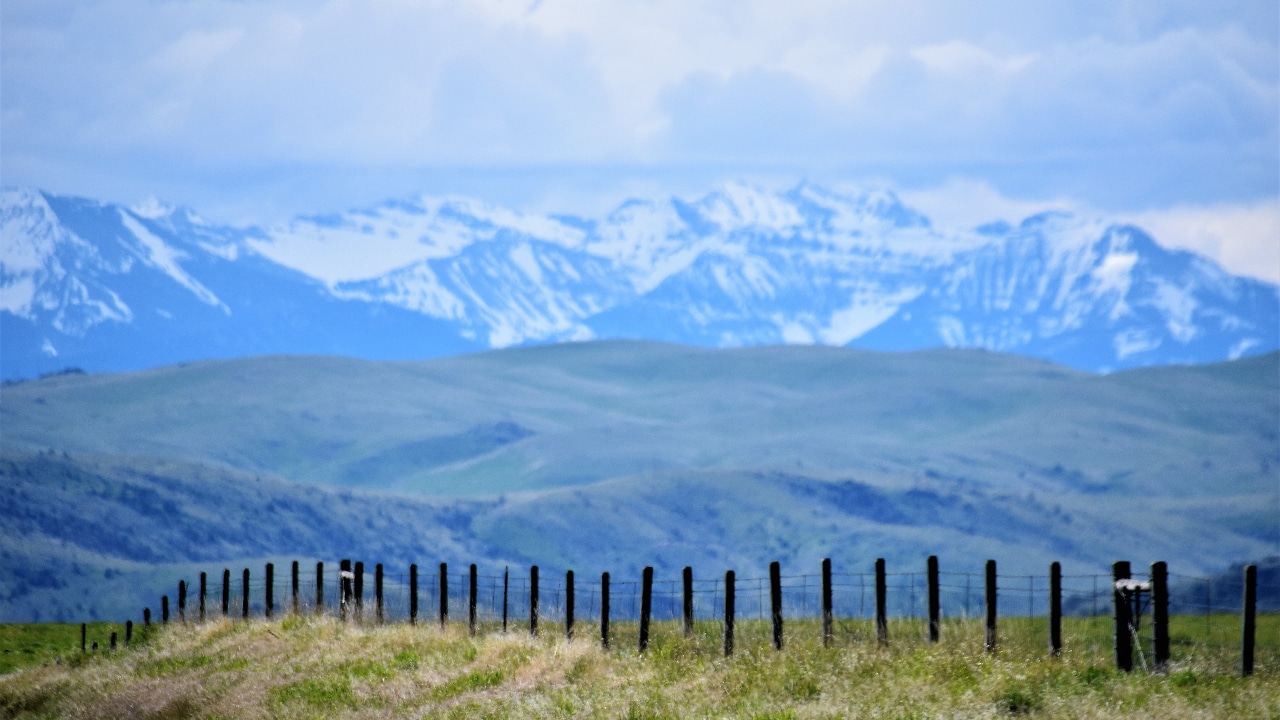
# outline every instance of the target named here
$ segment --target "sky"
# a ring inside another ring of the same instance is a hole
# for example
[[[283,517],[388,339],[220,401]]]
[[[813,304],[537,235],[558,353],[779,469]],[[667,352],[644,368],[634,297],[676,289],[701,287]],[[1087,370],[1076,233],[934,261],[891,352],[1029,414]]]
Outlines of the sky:
[[[220,222],[265,224],[421,194],[461,194],[529,211],[600,215],[633,195],[697,197],[730,180],[782,188],[806,179],[826,185],[887,185],[943,225],[969,226],[995,219],[1014,221],[1049,206],[1139,222],[1166,245],[1202,251],[1233,271],[1280,283],[1280,3],[1265,1],[1100,0],[955,2],[951,0],[474,0],[6,0],[0,7],[0,181],[127,204],[156,196]]]

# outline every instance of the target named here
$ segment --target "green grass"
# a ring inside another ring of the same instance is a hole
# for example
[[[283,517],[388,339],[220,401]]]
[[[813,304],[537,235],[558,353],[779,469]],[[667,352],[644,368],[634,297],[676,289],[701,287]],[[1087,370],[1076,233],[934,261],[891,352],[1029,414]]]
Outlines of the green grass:
[[[77,661],[50,665],[31,663],[23,670],[0,677],[0,717],[59,717],[240,718],[442,717],[447,718],[684,718],[695,717],[778,718],[884,717],[889,718],[1112,718],[1274,717],[1280,708],[1280,615],[1260,617],[1257,675],[1238,677],[1238,648],[1217,644],[1202,618],[1176,618],[1174,661],[1165,674],[1113,670],[1105,622],[1074,618],[1066,620],[1067,645],[1061,658],[1047,657],[1041,624],[1017,618],[1002,620],[999,652],[984,653],[980,623],[963,619],[945,622],[941,644],[928,644],[920,621],[892,621],[889,648],[878,648],[868,622],[840,622],[833,647],[823,648],[816,620],[789,620],[783,652],[771,648],[767,622],[740,621],[736,654],[723,658],[719,622],[698,621],[692,638],[683,637],[676,622],[655,622],[648,652],[636,651],[634,623],[616,623],[613,650],[600,650],[592,623],[583,623],[570,644],[551,623],[536,639],[521,630],[504,635],[488,627],[476,638],[468,637],[464,626],[345,626],[330,617],[167,626],[123,652],[90,654]],[[26,632],[46,635],[53,647],[69,640],[69,626],[39,626]],[[20,629],[7,625],[4,637],[19,637]]]
[[[18,669],[52,664],[65,659],[69,662],[79,654],[81,628],[79,624],[43,623],[39,624],[0,624],[0,674],[10,673]],[[101,652],[108,650],[111,632],[117,632],[118,648],[124,649],[125,627],[121,624],[94,622],[86,626],[86,647],[91,647],[93,643],[97,643]],[[144,634],[139,626],[135,631],[135,642],[142,639]]]

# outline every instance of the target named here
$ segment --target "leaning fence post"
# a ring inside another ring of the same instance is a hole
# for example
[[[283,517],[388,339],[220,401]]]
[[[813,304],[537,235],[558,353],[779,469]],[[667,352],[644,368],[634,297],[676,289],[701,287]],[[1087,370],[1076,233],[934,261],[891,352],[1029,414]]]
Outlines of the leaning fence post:
[[[250,570],[244,567],[242,575],[242,618],[247,619],[250,615]]]
[[[685,566],[682,572],[682,611],[683,629],[684,637],[691,638],[693,633],[694,599],[693,578],[693,572],[691,566]]]
[[[292,614],[297,615],[299,612],[299,562],[294,560],[291,566],[291,596]]]
[[[653,568],[647,565],[642,572],[641,600],[641,613],[639,623],[639,651],[644,652],[647,648],[649,637],[650,616],[651,611]]]
[[[938,559],[936,555],[930,555],[927,560],[928,605],[929,625],[928,630],[930,643],[937,643],[940,638],[940,579]]]
[[[384,623],[385,616],[384,595],[384,571],[383,564],[379,563],[375,565],[375,609],[376,623],[380,625]]]
[[[315,607],[314,611],[316,615],[322,614],[324,610],[324,563],[320,560],[316,565]]]
[[[732,569],[725,572],[724,587],[724,628],[723,649],[726,657],[731,656],[734,649],[734,636],[736,589],[735,574]]]
[[[876,626],[877,638],[879,646],[888,646],[887,616],[887,584],[885,560],[879,557],[875,563]]]
[[[538,565],[533,565],[530,569],[529,610],[529,623],[531,636],[537,636],[537,631],[539,610],[538,583]]]
[[[207,574],[201,571],[199,578],[199,602],[198,607],[199,617],[199,621],[203,623],[206,618],[206,602],[207,580]]]
[[[169,620],[169,596],[163,594],[161,603],[162,613],[162,624],[167,624]]]
[[[443,629],[446,625],[448,617],[448,586],[447,563],[441,562],[439,565],[439,594],[438,617],[440,627]]]
[[[1245,677],[1252,675],[1254,668],[1254,659],[1256,623],[1257,565],[1249,565],[1244,570],[1244,582],[1242,602],[1242,637],[1241,674]]]
[[[987,560],[985,569],[986,599],[986,613],[984,647],[987,653],[996,653],[998,643],[997,620],[997,603],[998,599],[997,582],[997,568],[995,560]]]
[[[783,646],[783,619],[782,596],[780,569],[780,563],[775,561],[770,563],[770,589],[772,632],[772,641],[775,650],[781,650]]]
[[[565,617],[565,624],[566,640],[571,642],[573,636],[575,601],[574,573],[571,569],[566,572],[566,594]]]
[[[221,610],[224,618],[229,617],[230,593],[230,569],[224,568],[222,581],[221,600]]]
[[[506,634],[508,627],[508,600],[509,578],[509,566],[504,566],[503,583],[502,616],[502,633]]]
[[[1114,651],[1117,668],[1127,672],[1132,670],[1132,640],[1130,627],[1131,623],[1129,602],[1129,598],[1121,588],[1119,581],[1130,579],[1131,575],[1130,565],[1128,561],[1118,561],[1113,564],[1114,643]]]
[[[178,612],[178,618],[180,622],[185,624],[186,619],[185,616],[186,602],[187,588],[185,580],[180,580],[178,586],[178,594],[177,598]]]
[[[418,566],[412,563],[409,568],[409,613],[411,625],[416,625],[416,620],[418,613]]]
[[[1051,562],[1050,569],[1049,598],[1049,647],[1051,656],[1056,657],[1061,656],[1062,642],[1062,587],[1061,583],[1062,579],[1060,562]]]
[[[364,564],[361,560],[354,563],[354,580],[353,584],[354,600],[354,615],[357,623],[363,623],[364,575]]]
[[[471,563],[469,569],[468,621],[468,631],[470,636],[474,637],[476,628],[476,617],[477,595],[478,589],[477,564]]]
[[[822,637],[824,647],[830,647],[833,637],[833,608],[832,585],[832,566],[830,558],[825,558],[821,565],[822,599]]]
[[[1167,564],[1162,561],[1151,564],[1151,593],[1154,665],[1156,672],[1166,672],[1170,656],[1169,616],[1168,611],[1169,600],[1167,580],[1168,576]]]
[[[264,614],[267,619],[273,617],[274,605],[274,567],[273,563],[266,563],[264,577],[265,586],[264,597]]]
[[[610,627],[610,574],[607,572],[603,572],[601,578],[601,597],[600,616],[601,638],[602,648],[607,650],[610,645],[609,633]]]

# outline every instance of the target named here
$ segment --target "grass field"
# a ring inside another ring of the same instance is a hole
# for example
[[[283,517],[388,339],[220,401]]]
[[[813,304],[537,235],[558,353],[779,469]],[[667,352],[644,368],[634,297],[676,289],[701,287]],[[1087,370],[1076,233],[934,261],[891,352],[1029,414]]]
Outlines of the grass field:
[[[520,627],[505,635],[490,623],[471,639],[464,625],[353,627],[327,617],[167,626],[143,637],[127,650],[80,654],[78,625],[0,626],[0,641],[5,648],[23,646],[21,670],[0,677],[0,716],[114,718],[525,717],[972,718],[1020,716],[1054,718],[1258,718],[1280,716],[1280,615],[1260,617],[1257,674],[1247,679],[1238,677],[1238,647],[1204,634],[1214,623],[1229,628],[1231,617],[1174,619],[1174,661],[1166,674],[1112,670],[1107,619],[1067,619],[1063,657],[1046,657],[1042,620],[1002,619],[1000,652],[984,653],[980,622],[956,619],[943,624],[943,643],[928,645],[919,621],[892,621],[890,648],[877,648],[871,626],[863,621],[838,623],[834,648],[822,648],[816,620],[788,621],[786,648],[776,653],[769,644],[767,622],[739,622],[737,650],[731,659],[722,657],[719,622],[698,622],[693,638],[681,637],[678,623],[656,623],[648,652],[636,652],[636,624],[616,624],[612,650],[600,650],[594,624],[579,624],[575,641],[566,643],[562,626],[547,624],[536,639]],[[111,628],[93,625],[90,638]]]

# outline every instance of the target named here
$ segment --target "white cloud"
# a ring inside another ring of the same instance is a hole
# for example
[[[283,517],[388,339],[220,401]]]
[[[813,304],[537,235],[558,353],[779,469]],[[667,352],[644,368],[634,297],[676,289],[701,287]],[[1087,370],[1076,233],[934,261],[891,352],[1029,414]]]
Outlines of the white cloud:
[[[934,225],[955,230],[971,229],[984,224],[1001,221],[1014,225],[1031,215],[1049,210],[1075,212],[1082,209],[1080,202],[1065,198],[1014,199],[1006,196],[985,181],[969,178],[952,178],[943,184],[935,187],[899,191],[899,196],[908,204],[921,210],[930,217]]]
[[[945,43],[910,49],[910,55],[932,72],[949,76],[978,72],[994,72],[1002,74],[1011,74],[1023,70],[1035,60],[1036,56],[1032,54],[1000,57],[981,47],[962,40],[953,40]]]
[[[1189,250],[1212,258],[1231,273],[1253,277],[1280,284],[1280,200],[1271,199],[1253,203],[1228,203],[1205,206],[1182,205],[1162,210],[1150,210],[1130,215],[1124,218],[1145,229],[1164,246]]]
[[[402,194],[415,192],[414,179],[439,168],[488,169],[505,178],[511,168],[549,167],[683,168],[707,163],[730,175],[780,168],[796,176],[874,173],[916,186],[938,184],[953,176],[978,177],[1009,195],[1069,197],[1114,208],[1231,201],[1280,194],[1276,172],[1280,95],[1280,12],[1274,2],[991,2],[979,8],[935,0],[798,0],[784,4],[767,0],[480,0],[282,1],[7,0],[0,8],[4,180],[126,201],[153,193],[198,206],[244,203],[236,195],[260,193],[257,203],[307,207],[307,198],[398,174]]]

